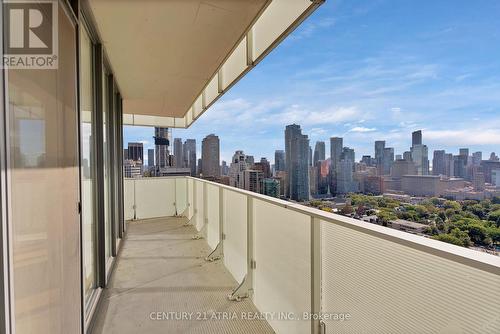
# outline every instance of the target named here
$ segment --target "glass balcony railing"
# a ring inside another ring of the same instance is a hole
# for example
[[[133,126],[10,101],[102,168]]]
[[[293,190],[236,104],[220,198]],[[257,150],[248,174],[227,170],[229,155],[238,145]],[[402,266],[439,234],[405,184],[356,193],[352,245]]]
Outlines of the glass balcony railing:
[[[500,258],[492,255],[352,219],[235,188],[191,177],[125,179],[125,216],[127,220],[181,215],[186,217],[199,233],[194,238],[204,238],[213,251],[206,256],[208,260],[220,259],[236,281],[241,283],[228,298],[236,300],[248,296],[277,333],[432,333],[436,332],[451,333],[500,333],[500,317],[498,310],[500,295]]]

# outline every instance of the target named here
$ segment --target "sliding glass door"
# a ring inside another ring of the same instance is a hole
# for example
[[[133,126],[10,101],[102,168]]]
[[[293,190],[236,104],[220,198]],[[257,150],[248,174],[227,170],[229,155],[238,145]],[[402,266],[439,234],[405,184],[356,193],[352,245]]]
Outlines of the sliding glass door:
[[[7,166],[9,183],[7,191],[9,196],[8,221],[10,257],[10,279],[12,326],[16,334],[81,333],[81,310],[80,223],[78,211],[79,195],[77,83],[76,26],[61,2],[54,13],[57,17],[58,69],[12,69],[7,70],[6,98],[8,102],[6,113],[6,136],[8,145]]]
[[[95,193],[96,185],[96,154],[95,150],[96,146],[94,142],[96,137],[94,86],[94,46],[84,25],[82,23],[79,30],[80,34],[80,114],[81,123],[80,125],[81,143],[81,170],[82,202],[83,264],[83,284],[86,309],[92,304],[92,297],[97,286],[96,281],[97,276],[96,273],[96,209]]]

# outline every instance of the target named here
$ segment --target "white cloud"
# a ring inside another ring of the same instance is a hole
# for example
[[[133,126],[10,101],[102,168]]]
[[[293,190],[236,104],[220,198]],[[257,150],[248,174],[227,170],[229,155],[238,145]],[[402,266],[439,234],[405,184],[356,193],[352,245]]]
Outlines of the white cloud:
[[[495,129],[493,128],[466,128],[468,129],[446,130],[426,130],[424,134],[426,138],[432,141],[443,145],[454,146],[479,145],[496,145],[500,144],[500,128]]]
[[[377,130],[376,128],[359,127],[355,127],[351,129],[350,128],[349,132],[358,132],[360,133],[373,132]]]
[[[307,126],[310,125],[337,125],[342,122],[355,121],[364,116],[366,116],[356,107],[330,107],[323,110],[313,110],[305,109],[298,105],[292,105],[283,111],[283,112],[276,114],[277,121],[288,124],[292,123],[296,123]]]

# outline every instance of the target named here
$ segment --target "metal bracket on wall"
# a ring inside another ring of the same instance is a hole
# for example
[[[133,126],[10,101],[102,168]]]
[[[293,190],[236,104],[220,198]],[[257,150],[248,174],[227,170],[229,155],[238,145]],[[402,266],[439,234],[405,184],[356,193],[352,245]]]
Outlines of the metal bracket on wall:
[[[207,223],[205,223],[197,234],[192,237],[193,240],[198,240],[203,239],[206,234],[207,236],[206,231],[207,227]]]
[[[253,290],[250,281],[248,280],[246,274],[239,286],[229,295],[228,294],[228,299],[232,301],[241,301],[242,299],[251,297]]]
[[[222,242],[219,242],[216,247],[205,259],[206,261],[213,262],[223,258],[223,253]]]

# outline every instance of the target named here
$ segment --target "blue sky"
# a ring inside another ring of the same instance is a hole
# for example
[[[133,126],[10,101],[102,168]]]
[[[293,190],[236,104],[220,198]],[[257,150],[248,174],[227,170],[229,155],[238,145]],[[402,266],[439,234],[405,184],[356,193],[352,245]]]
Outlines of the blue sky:
[[[452,153],[458,153],[458,147],[469,147],[472,151],[483,151],[483,158],[488,158],[491,151],[500,152],[500,0],[453,0],[428,1],[392,0],[328,0],[263,61],[248,74],[188,129],[173,129],[173,137],[196,138],[199,152],[202,138],[211,133],[219,135],[221,142],[221,159],[229,161],[235,150],[240,149],[259,158],[264,156],[274,160],[274,150],[284,148],[284,129],[287,124],[296,123],[302,125],[303,133],[308,134],[313,148],[317,140],[327,141],[332,136],[344,136],[344,145],[355,149],[357,161],[364,154],[373,154],[374,140],[383,140],[399,154],[408,149],[411,142],[411,130],[423,129],[423,142],[428,145],[430,158],[434,149],[445,149]],[[126,127],[124,141],[144,141],[146,148],[151,147],[153,131],[149,128]]]

